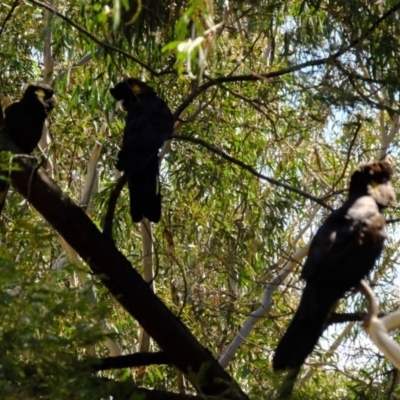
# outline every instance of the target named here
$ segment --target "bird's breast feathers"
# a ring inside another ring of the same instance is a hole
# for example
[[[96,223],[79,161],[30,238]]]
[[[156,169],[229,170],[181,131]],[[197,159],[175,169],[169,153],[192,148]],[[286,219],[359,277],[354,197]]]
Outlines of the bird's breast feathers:
[[[379,211],[379,209],[374,199],[369,196],[363,196],[356,200],[347,212],[347,217],[353,221],[352,230],[358,231],[358,237],[357,244],[367,250],[371,250],[371,248],[381,248],[386,237],[385,226],[385,218]]]
[[[362,196],[355,201],[351,206],[347,212],[346,218],[356,221],[366,221],[375,215],[379,214],[379,209],[374,199],[370,196]]]

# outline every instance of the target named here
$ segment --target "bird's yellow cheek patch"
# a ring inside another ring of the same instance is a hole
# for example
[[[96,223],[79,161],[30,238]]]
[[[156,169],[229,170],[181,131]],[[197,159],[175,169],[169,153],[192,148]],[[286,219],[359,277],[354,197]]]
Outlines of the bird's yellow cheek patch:
[[[371,183],[372,193],[371,193],[374,198],[377,199],[382,199],[382,195],[384,195],[385,191],[381,184],[375,181],[372,181]]]
[[[37,89],[39,90],[35,90],[37,91],[35,92],[37,96],[38,97],[43,100],[45,97],[45,92],[41,89]]]
[[[372,181],[371,184],[372,188],[375,189],[379,186],[379,183],[375,181]]]
[[[372,193],[373,192],[377,195],[379,196],[380,194],[380,184],[378,182],[374,181],[372,181],[370,185],[372,189]]]
[[[133,84],[131,88],[134,93],[137,94],[141,93],[141,89],[139,85],[135,84]]]

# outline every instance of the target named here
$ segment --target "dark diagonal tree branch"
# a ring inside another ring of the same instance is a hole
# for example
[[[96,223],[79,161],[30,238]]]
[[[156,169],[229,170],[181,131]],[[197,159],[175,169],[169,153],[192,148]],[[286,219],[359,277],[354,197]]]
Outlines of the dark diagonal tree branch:
[[[108,357],[100,359],[89,359],[82,362],[83,366],[89,364],[91,369],[95,371],[100,371],[113,369],[130,368],[143,366],[156,365],[170,365],[171,363],[167,356],[166,356],[164,352],[154,352],[152,353],[136,353],[122,356]]]
[[[318,204],[331,211],[333,211],[333,208],[319,198],[312,195],[302,190],[281,182],[273,178],[267,176],[258,172],[251,166],[229,155],[222,150],[213,145],[208,143],[202,139],[194,138],[189,136],[177,135],[173,135],[172,138],[176,140],[183,141],[191,142],[202,146],[206,148],[230,162],[248,171],[255,176],[272,184],[280,187],[297,194],[310,200]]]
[[[126,379],[122,381],[115,380],[104,377],[95,376],[91,377],[85,377],[87,383],[96,388],[97,396],[93,398],[111,398],[121,400],[130,400],[134,399],[149,400],[198,400],[198,396],[170,392],[162,390],[150,389],[139,387],[133,379]],[[8,398],[23,399],[23,398],[32,400],[37,399],[50,398],[52,393],[46,380],[43,375],[43,371],[38,369],[34,364],[17,365],[25,376],[31,380],[32,384],[28,388],[22,389],[16,384],[12,384],[15,380],[15,375],[8,370],[3,372],[2,378],[9,381],[8,390],[7,389]],[[72,380],[64,383],[65,391],[73,393],[77,383]],[[201,400],[217,400],[217,397],[208,397],[202,396]],[[86,365],[81,365],[84,367],[83,374],[88,372]],[[218,397],[218,400],[230,399],[223,397]],[[82,371],[77,371],[78,375]]]
[[[150,336],[155,340],[171,362],[184,373],[198,391],[208,396],[226,397],[232,400],[243,400],[248,399],[237,384],[212,356],[210,352],[201,345],[185,326],[150,289],[148,285],[108,237],[102,234],[84,212],[64,193],[60,189],[52,179],[48,177],[42,168],[38,168],[32,157],[23,156],[15,158],[15,163],[18,167],[18,171],[10,171],[12,186],[29,201],[57,231],[90,267],[94,275],[98,277],[127,312],[139,322]],[[11,150],[9,145],[2,148]]]
[[[328,325],[339,323],[356,322],[360,322],[364,321],[365,317],[367,316],[367,312],[358,312],[356,313],[333,313],[329,318],[327,322],[327,326]],[[382,312],[378,314],[379,319],[387,314]]]
[[[184,394],[169,392],[162,390],[141,388],[137,386],[137,383],[132,380],[117,381],[103,377],[93,377],[91,381],[93,386],[103,387],[103,398],[111,398],[117,400],[131,400],[135,399],[146,400],[197,400],[201,397],[188,394]],[[200,400],[229,400],[231,399],[222,396],[214,397],[202,396]]]

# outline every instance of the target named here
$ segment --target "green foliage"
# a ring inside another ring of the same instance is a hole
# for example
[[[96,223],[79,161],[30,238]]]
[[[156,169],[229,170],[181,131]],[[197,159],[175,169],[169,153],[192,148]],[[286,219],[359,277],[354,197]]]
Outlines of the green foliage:
[[[92,284],[76,289],[69,287],[68,278],[74,270],[72,264],[61,271],[45,268],[45,262],[39,263],[40,269],[34,267],[28,260],[39,260],[32,254],[17,253],[18,263],[14,262],[16,255],[1,248],[0,265],[2,273],[0,277],[0,312],[2,317],[0,349],[1,353],[0,392],[1,398],[20,398],[36,394],[44,396],[43,398],[67,398],[74,393],[88,391],[87,384],[91,378],[90,371],[77,363],[79,355],[87,357],[87,349],[103,341],[105,337],[101,330],[101,324],[94,321],[101,321],[109,315],[109,310],[102,304],[92,304]],[[45,257],[44,250],[36,252]],[[42,241],[38,233],[34,236]],[[99,352],[105,352],[101,345]],[[64,382],[71,382],[67,386]]]
[[[57,4],[56,10],[104,43],[125,51],[125,55],[96,44],[89,36],[56,15],[47,27],[44,11],[29,1],[21,2],[6,20],[15,2],[5,0],[0,8],[0,87],[13,101],[19,98],[25,83],[43,78],[43,48],[48,30],[52,31],[51,48],[55,63],[53,74],[59,104],[49,119],[52,143],[45,151],[54,165],[54,180],[78,203],[82,196],[90,154],[97,141],[103,146],[98,164],[100,191],[93,198],[88,215],[101,227],[114,179],[114,166],[125,115],[117,110],[107,90],[123,76],[134,76],[150,82],[175,112],[190,95],[192,99],[179,117],[179,133],[206,141],[271,178],[324,200],[334,208],[346,197],[349,176],[358,163],[377,159],[384,135],[390,130],[399,105],[399,12],[393,12],[375,26],[377,20],[397,2],[336,1],[315,0],[231,1],[228,10],[224,1],[72,1]],[[217,358],[223,354],[250,313],[259,307],[265,288],[300,246],[306,243],[329,212],[304,196],[266,182],[200,145],[183,141],[174,141],[162,164],[163,219],[154,229],[157,294]],[[99,356],[106,356],[104,321],[111,327],[112,337],[127,354],[136,351],[139,341],[138,324],[123,311],[101,285],[91,279],[84,266],[69,263],[58,269],[57,262],[64,253],[56,234],[24,199],[10,190],[0,227],[0,366],[0,398],[75,398],[90,399],[103,396],[92,374],[79,363],[94,348]],[[338,324],[329,330],[303,369],[295,387],[294,399],[400,399],[393,368],[383,359],[358,326],[353,327],[338,350],[330,355],[325,353],[345,327]],[[253,399],[273,399],[282,379],[272,373],[270,362],[274,349],[297,306],[301,287],[297,269],[273,294],[274,304],[269,313],[253,330],[228,367],[230,373]],[[399,305],[395,279],[398,255],[398,221],[388,226],[388,245],[374,276],[383,311],[391,311]],[[130,222],[127,189],[118,201],[113,230],[116,245],[140,271],[142,258],[141,227]],[[140,382],[141,386],[177,391],[177,377],[174,368],[151,366]],[[398,134],[389,146],[389,159],[395,167],[394,188],[398,188]],[[343,302],[342,311],[365,310],[359,296]],[[131,370],[104,372],[101,376],[121,381],[131,379]],[[398,219],[398,207],[388,210],[389,219]],[[77,274],[82,278],[77,286],[71,283]],[[355,43],[372,26],[376,27]],[[340,57],[326,59],[340,51]]]

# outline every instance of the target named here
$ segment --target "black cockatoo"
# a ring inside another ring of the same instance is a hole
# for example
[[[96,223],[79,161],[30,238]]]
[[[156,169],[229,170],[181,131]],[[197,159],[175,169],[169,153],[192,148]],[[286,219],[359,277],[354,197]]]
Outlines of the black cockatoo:
[[[5,110],[5,119],[4,123],[6,132],[22,153],[29,154],[33,151],[39,142],[42,134],[44,123],[48,113],[55,107],[56,102],[53,89],[49,85],[41,83],[35,83],[27,86],[24,92],[22,99],[9,105]]]
[[[5,110],[5,117],[3,123],[2,132],[9,137],[18,148],[20,153],[29,154],[33,151],[40,141],[46,117],[51,110],[55,107],[56,101],[52,87],[43,83],[34,83],[27,86],[21,100],[11,103]],[[0,180],[0,215],[5,204],[5,200],[9,185],[5,180]]]
[[[159,98],[152,88],[143,82],[135,78],[127,78],[110,90],[111,95],[117,100],[122,102],[122,108],[128,112],[124,131],[122,147],[118,154],[117,169],[127,174],[130,199],[130,212],[133,222],[140,222],[144,217],[153,222],[158,222],[161,217],[161,200],[159,174],[159,160],[158,153],[164,142],[172,136],[174,121],[170,110],[166,102]]]
[[[326,323],[330,315],[336,308],[338,301],[352,288],[356,287],[359,283],[373,268],[375,263],[382,251],[385,238],[385,220],[381,213],[382,209],[386,207],[394,201],[395,195],[390,182],[392,170],[387,161],[360,165],[351,177],[348,200],[338,209],[333,212],[318,230],[311,244],[308,257],[302,269],[301,276],[306,282],[299,306],[286,332],[278,344],[273,360],[273,366],[274,370],[300,367],[314,348],[326,327]]]

